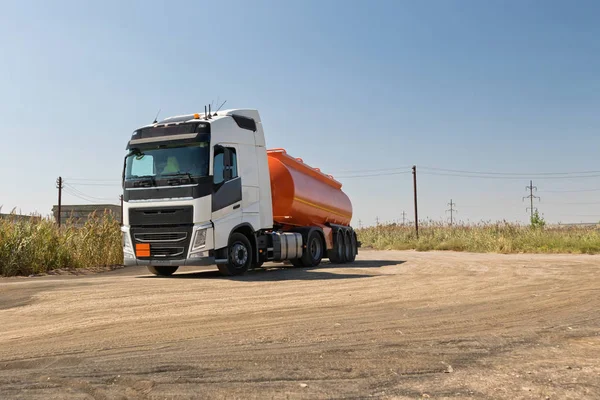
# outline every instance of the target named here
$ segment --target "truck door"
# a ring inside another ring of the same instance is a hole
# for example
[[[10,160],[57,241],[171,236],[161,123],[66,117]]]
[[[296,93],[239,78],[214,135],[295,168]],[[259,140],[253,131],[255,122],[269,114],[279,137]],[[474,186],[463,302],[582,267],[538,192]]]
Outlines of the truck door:
[[[242,211],[241,207],[242,199],[242,185],[241,178],[238,174],[237,161],[237,153],[235,147],[228,145],[217,145],[214,147],[213,170],[213,181],[214,187],[212,197],[212,221],[214,225],[214,237],[215,249],[223,248],[227,246],[230,233],[232,229],[242,223]]]

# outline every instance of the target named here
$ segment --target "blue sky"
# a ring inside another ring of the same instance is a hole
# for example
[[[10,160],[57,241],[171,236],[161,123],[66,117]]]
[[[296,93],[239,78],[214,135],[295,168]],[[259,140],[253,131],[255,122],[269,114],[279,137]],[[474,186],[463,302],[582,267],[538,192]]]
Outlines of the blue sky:
[[[0,200],[4,212],[18,206],[25,213],[36,211],[47,215],[56,200],[55,179],[61,174],[79,192],[106,202],[117,202],[124,149],[132,130],[151,121],[159,107],[163,116],[202,111],[205,103],[227,99],[226,107],[258,108],[262,115],[268,147],[283,147],[306,162],[338,176],[360,175],[365,170],[408,171],[410,166],[476,171],[531,175],[498,175],[499,179],[419,174],[419,216],[441,220],[452,197],[462,220],[526,220],[525,187],[532,178],[542,200],[538,207],[549,221],[600,221],[600,177],[548,179],[538,173],[599,170],[600,120],[600,3],[592,1],[509,1],[239,2],[116,2],[3,2],[0,14],[0,114],[2,118],[0,172],[4,179]],[[411,174],[340,178],[354,205],[354,225],[401,219],[402,211],[413,214]],[[69,194],[64,194],[66,204],[87,203]]]

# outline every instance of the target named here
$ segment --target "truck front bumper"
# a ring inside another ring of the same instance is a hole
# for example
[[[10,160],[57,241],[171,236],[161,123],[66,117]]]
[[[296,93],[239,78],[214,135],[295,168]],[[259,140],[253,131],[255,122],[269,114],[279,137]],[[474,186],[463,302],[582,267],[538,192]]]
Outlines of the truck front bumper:
[[[206,266],[215,265],[215,258],[211,255],[207,254],[193,258],[183,259],[159,260],[161,259],[144,259],[130,258],[126,257],[124,260],[124,265],[127,266]]]

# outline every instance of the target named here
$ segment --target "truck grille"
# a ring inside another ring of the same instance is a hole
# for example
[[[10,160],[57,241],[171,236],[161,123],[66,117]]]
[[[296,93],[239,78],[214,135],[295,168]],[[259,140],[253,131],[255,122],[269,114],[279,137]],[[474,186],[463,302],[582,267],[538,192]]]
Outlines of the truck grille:
[[[134,234],[134,237],[137,242],[145,243],[164,242],[179,242],[184,241],[187,237],[187,232],[169,232],[159,233],[155,232],[153,233],[147,232],[149,233],[138,233]]]
[[[186,258],[191,241],[193,226],[191,208],[177,207],[179,208],[147,209],[130,210],[130,218],[133,217],[135,224],[132,223],[130,230],[134,246],[143,244],[146,249],[149,246],[151,252],[140,252],[141,256],[138,257],[145,260],[180,260]]]

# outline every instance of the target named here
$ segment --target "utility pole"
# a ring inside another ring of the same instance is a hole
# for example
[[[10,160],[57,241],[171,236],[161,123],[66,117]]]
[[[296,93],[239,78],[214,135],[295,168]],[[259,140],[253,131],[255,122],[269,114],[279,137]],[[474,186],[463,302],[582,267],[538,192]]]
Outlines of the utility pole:
[[[61,224],[61,218],[62,196],[63,182],[62,177],[59,176],[56,183],[56,186],[58,190],[58,214],[57,219],[58,225],[60,228]]]
[[[358,222],[359,228],[360,229],[362,229],[362,222],[360,218]]]
[[[531,179],[530,181],[530,185],[526,187],[526,191],[527,190],[531,193],[527,196],[523,197],[523,201],[528,198],[530,199],[530,207],[526,208],[526,212],[528,209],[530,212],[530,218],[533,219],[534,209],[533,205],[533,201],[534,199],[538,199],[538,201],[541,201],[540,197],[533,195],[533,190],[537,191],[537,187],[533,186]],[[537,209],[534,210],[537,211]]]
[[[377,215],[376,220],[376,225],[379,226],[379,218]]]
[[[414,203],[415,223],[416,237],[419,238],[418,221],[418,212],[417,191],[417,176],[416,165],[413,165],[412,170],[413,177],[414,197]]]
[[[447,204],[451,207],[450,208],[449,210],[446,210],[446,212],[450,212],[450,225],[453,225],[453,213],[455,212],[459,212],[453,207],[457,204],[456,203],[455,204],[451,198],[450,203]]]
[[[123,214],[124,216],[123,207],[123,196],[122,194],[119,196],[120,200],[120,207],[121,205],[120,214],[120,219],[121,227],[123,224]]]
[[[405,225],[406,217],[405,219],[406,215],[406,212],[404,211],[401,213],[402,217],[402,225]]]

